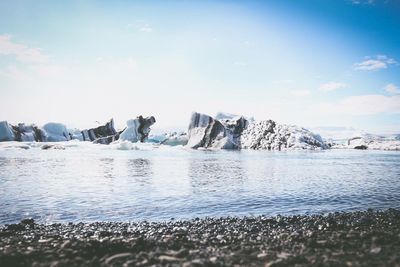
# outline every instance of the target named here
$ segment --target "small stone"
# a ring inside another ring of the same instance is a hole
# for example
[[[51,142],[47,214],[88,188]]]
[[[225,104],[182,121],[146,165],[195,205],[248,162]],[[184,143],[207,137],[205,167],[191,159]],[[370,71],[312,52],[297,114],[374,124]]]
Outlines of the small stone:
[[[261,253],[257,255],[258,260],[259,259],[263,259],[267,257],[267,254],[265,253]]]
[[[181,261],[181,259],[171,256],[166,255],[162,255],[157,258],[162,262],[174,262]]]
[[[197,265],[203,265],[203,260],[199,259],[195,259],[191,261],[192,264]]]
[[[376,248],[372,248],[370,251],[370,253],[375,254],[376,254],[380,253],[381,249],[381,247],[374,247]]]
[[[42,239],[38,240],[38,243],[47,243],[53,241],[53,239],[51,238],[47,239]]]
[[[219,259],[218,258],[214,256],[212,257],[208,260],[212,263],[217,263],[215,262]]]
[[[106,264],[110,264],[113,260],[122,258],[132,256],[132,254],[130,253],[118,253],[120,254],[116,254],[107,258],[105,261]]]
[[[28,225],[33,225],[34,223],[34,219],[30,218],[25,218],[27,219],[22,219],[21,222],[21,224]]]
[[[283,259],[285,259],[289,257],[290,255],[291,257],[291,254],[284,252],[280,252],[282,253],[277,254],[277,257]]]

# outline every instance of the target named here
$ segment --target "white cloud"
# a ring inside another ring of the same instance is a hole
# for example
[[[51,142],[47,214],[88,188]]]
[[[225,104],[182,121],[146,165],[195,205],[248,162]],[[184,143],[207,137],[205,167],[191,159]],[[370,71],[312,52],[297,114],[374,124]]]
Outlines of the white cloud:
[[[146,24],[138,29],[140,30],[138,31],[145,32],[149,33],[153,31],[153,28],[151,27],[147,24]]]
[[[358,116],[361,115],[369,115],[383,113],[400,113],[400,95],[393,96],[375,95],[361,95],[359,96],[351,96],[343,99],[337,102],[332,102],[322,103],[314,107],[312,111],[319,113],[337,114],[354,115]]]
[[[395,85],[391,83],[389,84],[387,84],[384,88],[386,92],[393,94],[400,94],[400,89]]]
[[[298,97],[310,95],[311,93],[311,91],[309,90],[291,90],[290,93],[294,96],[298,96]]]
[[[364,4],[369,5],[373,5],[375,4],[375,0],[351,0],[351,3],[354,5],[359,5]]]
[[[16,43],[11,40],[11,36],[7,35],[0,35],[0,55],[14,55],[18,61],[24,62],[28,62],[41,63],[46,62],[48,58],[45,54],[43,54],[41,50],[42,49],[29,47],[23,44]]]
[[[369,71],[376,71],[380,69],[384,69],[388,68],[389,65],[397,64],[396,60],[392,59],[394,58],[389,58],[385,55],[377,55],[374,59],[367,57],[363,62],[357,63],[354,65],[354,69],[358,70]]]
[[[349,87],[347,84],[338,82],[327,82],[329,83],[322,84],[319,88],[319,90],[327,92]]]

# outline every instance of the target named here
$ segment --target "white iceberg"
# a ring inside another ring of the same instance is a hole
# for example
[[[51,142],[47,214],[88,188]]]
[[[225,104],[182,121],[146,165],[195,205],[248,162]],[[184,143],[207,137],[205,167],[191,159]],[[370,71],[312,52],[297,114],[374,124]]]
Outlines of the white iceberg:
[[[348,141],[344,144],[334,146],[334,148],[359,149],[382,150],[400,151],[400,140],[395,139],[398,136],[392,136],[386,137],[377,135],[365,134],[366,135],[353,137],[347,140]]]
[[[184,146],[187,144],[188,140],[188,134],[185,132],[181,131],[179,132],[175,132],[159,134],[155,134],[149,135],[147,142],[161,144],[171,146],[180,146],[178,145]]]
[[[188,133],[188,139],[187,146],[191,148],[209,148],[232,149],[240,149],[240,135],[243,130],[248,124],[247,120],[243,117],[236,117],[229,120],[219,121],[207,115],[194,112],[191,117]]]
[[[43,141],[50,142],[55,142],[68,141],[72,139],[72,137],[64,124],[60,123],[50,122],[42,126],[42,129],[45,133],[45,140]]]
[[[249,149],[280,150],[309,149],[326,149],[330,146],[320,138],[322,137],[302,127],[279,124],[271,120],[256,122],[248,120],[241,116],[228,115],[220,113],[218,117],[223,119],[220,121],[204,114],[193,113],[190,121],[187,146],[191,148],[212,148],[235,149]]]
[[[10,123],[9,125],[7,121],[1,121],[0,124],[0,142],[7,141],[13,141],[15,140],[15,136],[14,131],[13,133]]]

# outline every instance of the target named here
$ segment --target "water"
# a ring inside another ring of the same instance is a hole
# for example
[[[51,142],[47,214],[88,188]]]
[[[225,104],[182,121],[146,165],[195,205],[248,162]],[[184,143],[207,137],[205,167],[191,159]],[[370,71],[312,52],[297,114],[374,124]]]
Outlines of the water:
[[[13,223],[29,216],[42,223],[65,222],[164,220],[211,216],[250,215],[302,214],[373,209],[400,208],[400,152],[376,151],[337,150],[311,152],[226,151],[199,151],[163,146],[158,148],[146,143],[138,150],[118,150],[136,147],[132,146],[106,146],[83,143],[68,144],[65,150],[41,150],[39,144],[28,144],[30,150],[12,147],[16,143],[3,143],[0,147],[0,224]]]

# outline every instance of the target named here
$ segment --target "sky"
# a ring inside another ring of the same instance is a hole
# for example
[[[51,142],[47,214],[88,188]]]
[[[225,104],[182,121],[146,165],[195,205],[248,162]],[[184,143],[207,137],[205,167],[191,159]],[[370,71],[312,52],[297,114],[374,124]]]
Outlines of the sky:
[[[195,111],[212,115],[220,111],[254,117],[258,120],[272,119],[278,122],[309,127],[352,127],[374,133],[400,133],[400,0],[318,0],[220,1],[35,1],[0,0],[0,120],[6,120],[10,123],[27,122],[39,125],[52,121],[65,123],[68,127],[91,128],[114,117],[117,127],[123,127],[126,120],[141,115],[154,115],[157,121],[153,128],[157,131],[187,128],[191,112]]]

